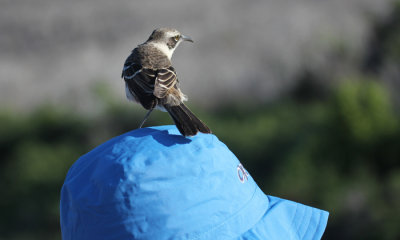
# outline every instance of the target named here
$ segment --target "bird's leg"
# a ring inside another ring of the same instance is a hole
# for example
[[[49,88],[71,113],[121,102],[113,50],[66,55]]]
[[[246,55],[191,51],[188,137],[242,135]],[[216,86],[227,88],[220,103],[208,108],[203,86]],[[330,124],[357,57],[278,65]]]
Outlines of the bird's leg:
[[[151,108],[147,113],[141,123],[139,127],[139,128],[143,128],[142,127],[149,116],[153,110],[155,108]]]

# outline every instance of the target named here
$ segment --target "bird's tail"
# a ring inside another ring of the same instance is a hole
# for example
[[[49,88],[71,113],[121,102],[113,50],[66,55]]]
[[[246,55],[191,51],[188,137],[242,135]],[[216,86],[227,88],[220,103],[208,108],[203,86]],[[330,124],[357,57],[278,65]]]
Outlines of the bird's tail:
[[[180,132],[183,136],[193,136],[197,134],[198,132],[207,133],[211,133],[211,130],[199,119],[182,103],[181,104],[176,106],[164,105],[165,108],[168,112],[174,121],[175,124]]]

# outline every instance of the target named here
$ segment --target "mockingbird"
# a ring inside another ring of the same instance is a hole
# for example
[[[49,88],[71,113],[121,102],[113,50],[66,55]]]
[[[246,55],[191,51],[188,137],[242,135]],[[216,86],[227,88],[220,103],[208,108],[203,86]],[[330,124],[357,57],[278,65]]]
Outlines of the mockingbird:
[[[175,70],[172,66],[171,62],[171,58],[174,51],[181,42],[185,41],[194,42],[191,38],[181,34],[177,30],[168,28],[160,28],[154,30],[146,42],[137,46],[128,57],[125,62],[122,73],[122,77],[125,81],[126,96],[130,100],[140,104],[146,109],[149,110],[139,127],[140,129],[154,108],[169,113],[180,132],[184,136],[191,136],[196,135],[199,131],[205,133],[211,133],[211,130],[186,107],[183,102],[188,98],[181,92]]]

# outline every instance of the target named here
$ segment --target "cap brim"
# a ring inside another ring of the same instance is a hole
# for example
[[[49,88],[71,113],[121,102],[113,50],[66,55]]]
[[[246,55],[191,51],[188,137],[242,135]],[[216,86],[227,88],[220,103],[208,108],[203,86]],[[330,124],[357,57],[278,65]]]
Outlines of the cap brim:
[[[269,202],[269,207],[260,221],[249,230],[240,236],[237,240],[254,240],[258,239],[279,240],[285,239],[314,240],[321,239],[326,227],[329,214],[328,212],[291,201],[278,198],[267,195]]]

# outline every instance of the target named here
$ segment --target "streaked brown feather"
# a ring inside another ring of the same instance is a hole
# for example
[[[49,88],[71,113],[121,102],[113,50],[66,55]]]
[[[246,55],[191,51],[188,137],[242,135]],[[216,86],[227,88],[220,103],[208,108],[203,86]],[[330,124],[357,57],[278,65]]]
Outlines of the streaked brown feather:
[[[157,77],[155,82],[154,95],[159,98],[163,98],[166,97],[167,93],[169,93],[170,89],[175,86],[177,81],[177,77],[174,69],[172,66],[168,68],[160,69],[158,72]]]

